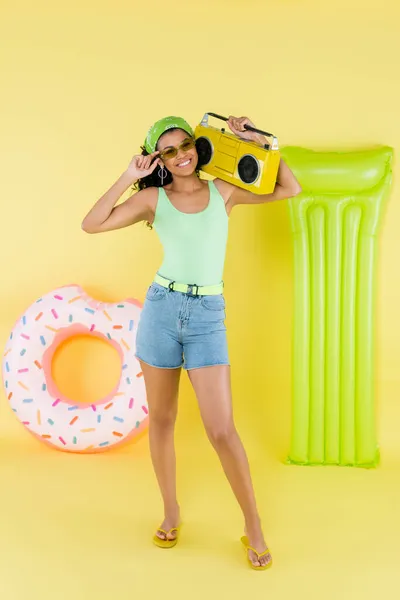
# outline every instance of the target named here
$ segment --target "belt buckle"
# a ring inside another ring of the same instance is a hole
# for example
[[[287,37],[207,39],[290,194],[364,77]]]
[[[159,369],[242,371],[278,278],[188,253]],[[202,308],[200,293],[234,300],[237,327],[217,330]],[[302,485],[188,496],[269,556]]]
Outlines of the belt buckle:
[[[196,284],[188,284],[188,288],[187,292],[188,294],[193,296],[196,297],[198,296],[199,286]],[[196,288],[196,293],[194,293],[194,288]]]

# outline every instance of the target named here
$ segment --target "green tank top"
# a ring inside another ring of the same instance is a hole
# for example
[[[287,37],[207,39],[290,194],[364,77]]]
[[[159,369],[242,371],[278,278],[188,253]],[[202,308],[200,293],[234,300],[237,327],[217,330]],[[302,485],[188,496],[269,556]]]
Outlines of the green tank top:
[[[222,282],[228,232],[228,220],[224,200],[213,182],[209,180],[209,204],[204,210],[198,213],[190,214],[183,213],[174,207],[163,188],[159,188],[155,218],[153,224],[164,250],[164,261],[159,271],[160,275],[177,283],[194,284],[201,286],[218,284]]]

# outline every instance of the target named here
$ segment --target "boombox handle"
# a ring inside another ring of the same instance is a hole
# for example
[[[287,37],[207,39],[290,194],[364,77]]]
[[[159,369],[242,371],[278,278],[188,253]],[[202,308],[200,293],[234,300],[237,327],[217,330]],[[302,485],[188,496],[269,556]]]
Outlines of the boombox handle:
[[[273,150],[278,149],[278,141],[274,134],[266,132],[246,124],[243,126],[246,130],[258,133],[267,137],[272,137],[273,141],[272,148]],[[228,118],[211,112],[207,112],[204,116],[202,120],[202,125],[208,125],[208,117],[210,116],[224,121],[228,121]]]

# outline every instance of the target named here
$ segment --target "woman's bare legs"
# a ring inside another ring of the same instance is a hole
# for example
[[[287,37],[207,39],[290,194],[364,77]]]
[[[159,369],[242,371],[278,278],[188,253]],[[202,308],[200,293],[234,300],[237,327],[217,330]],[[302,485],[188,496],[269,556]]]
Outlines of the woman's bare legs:
[[[178,403],[178,393],[181,369],[158,369],[141,362],[141,367],[144,375],[149,413],[149,437],[151,457],[164,505],[164,520],[160,527],[166,531],[176,527],[180,524],[180,511],[176,491],[176,462],[174,442],[174,434]],[[164,540],[166,535],[157,530],[157,536]],[[176,531],[168,535],[168,539],[176,538]]]
[[[189,376],[197,397],[202,418],[210,441],[218,454],[223,468],[244,515],[245,521],[245,531],[251,545],[260,554],[267,549],[262,530],[254,493],[247,457],[241,441],[234,424],[232,405],[230,377],[230,368],[225,365],[189,370]],[[249,551],[249,557],[255,566],[268,564],[272,559],[269,553],[258,560],[254,552]]]

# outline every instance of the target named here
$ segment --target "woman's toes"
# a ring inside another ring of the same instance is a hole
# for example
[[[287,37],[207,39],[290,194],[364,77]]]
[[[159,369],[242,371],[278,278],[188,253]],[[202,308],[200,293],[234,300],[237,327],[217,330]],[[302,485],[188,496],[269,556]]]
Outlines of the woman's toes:
[[[257,557],[254,553],[255,552],[250,551],[249,553],[249,557],[251,561],[254,566],[260,566],[260,563],[258,558]]]
[[[249,551],[249,556],[250,560],[255,567],[261,567],[265,566],[270,563],[272,559],[270,554],[269,553],[263,556],[259,557],[250,550]]]
[[[262,557],[261,558],[261,563],[263,567],[271,562],[271,556],[272,555],[268,554]]]

